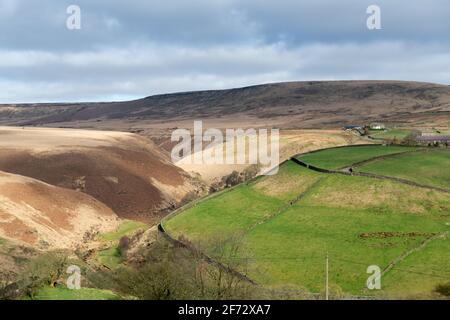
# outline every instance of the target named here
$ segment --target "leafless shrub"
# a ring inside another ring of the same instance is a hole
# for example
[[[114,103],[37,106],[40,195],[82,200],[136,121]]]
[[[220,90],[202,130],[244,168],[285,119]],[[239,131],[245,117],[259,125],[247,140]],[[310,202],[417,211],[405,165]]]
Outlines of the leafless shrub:
[[[434,291],[439,294],[446,297],[450,297],[450,282],[445,283],[441,284],[440,284],[436,286]]]
[[[55,286],[58,280],[60,280],[65,273],[68,263],[68,254],[64,251],[52,251],[45,253],[30,261],[18,282],[21,284],[21,290],[32,299],[42,286]]]
[[[126,257],[128,249],[129,249],[130,245],[130,238],[127,236],[123,236],[119,241],[117,249],[121,257]]]

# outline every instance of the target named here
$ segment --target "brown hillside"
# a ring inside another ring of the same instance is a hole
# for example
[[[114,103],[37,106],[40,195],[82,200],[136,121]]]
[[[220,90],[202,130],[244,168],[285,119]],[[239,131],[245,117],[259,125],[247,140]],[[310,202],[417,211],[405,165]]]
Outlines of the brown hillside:
[[[81,126],[107,128],[118,130],[125,128],[144,128],[148,125],[162,124],[167,127],[167,121],[171,125],[199,119],[220,120],[221,125],[232,124],[237,120],[252,125],[276,125],[281,128],[337,128],[345,124],[378,121],[397,123],[423,123],[441,121],[447,125],[450,117],[450,87],[436,84],[398,81],[321,81],[319,82],[296,82],[269,84],[236,89],[179,93],[152,96],[147,98],[128,102],[106,103],[11,105],[0,105],[0,121],[6,124],[43,125],[56,124],[72,127]]]
[[[84,130],[29,128],[18,128],[2,127],[0,131],[0,170],[29,177],[54,185],[87,193],[108,206],[122,218],[131,218],[146,221],[152,221],[165,210],[172,207],[184,197],[191,188],[188,176],[180,169],[171,164],[167,158],[150,141],[130,133],[88,131]]]
[[[118,226],[119,220],[116,214],[106,206],[88,195],[70,190],[53,186],[27,177],[0,172],[0,238],[42,249],[67,248],[73,248],[84,241],[89,237],[89,233],[104,232],[112,230]]]

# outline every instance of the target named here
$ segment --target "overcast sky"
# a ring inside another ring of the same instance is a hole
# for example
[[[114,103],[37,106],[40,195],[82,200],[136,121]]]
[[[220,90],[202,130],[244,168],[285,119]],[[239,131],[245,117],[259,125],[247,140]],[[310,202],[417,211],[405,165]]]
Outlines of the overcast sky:
[[[220,89],[272,82],[300,80],[379,79],[413,80],[450,84],[450,5],[447,0],[237,0],[39,0],[0,0],[0,103],[25,102],[98,101],[123,100],[144,97],[153,94],[204,89]],[[81,30],[70,30],[66,28],[67,7],[74,4],[81,8]],[[366,25],[368,5],[377,4],[381,9],[381,30],[369,30]]]

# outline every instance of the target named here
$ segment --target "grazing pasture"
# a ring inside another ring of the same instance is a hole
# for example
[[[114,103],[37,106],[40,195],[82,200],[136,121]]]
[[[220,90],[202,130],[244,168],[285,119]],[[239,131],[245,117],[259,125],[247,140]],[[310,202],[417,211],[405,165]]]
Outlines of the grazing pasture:
[[[247,185],[243,185],[208,199],[163,222],[163,227],[174,239],[182,236],[195,243],[206,242],[210,237],[238,234],[242,236],[245,253],[241,258],[249,262],[246,270],[240,270],[259,283],[272,288],[279,289],[287,287],[317,293],[324,291],[325,271],[325,256],[329,254],[330,286],[341,289],[345,295],[380,295],[394,297],[429,294],[436,285],[442,282],[450,267],[448,255],[449,243],[446,233],[450,230],[450,198],[447,193],[412,186],[390,180],[383,180],[366,177],[316,173],[289,161],[282,165],[277,176],[260,178]],[[371,265],[378,265],[383,271],[392,265],[383,277],[387,284],[379,291],[374,292],[366,290],[367,268]],[[402,151],[406,148],[387,148],[375,147],[376,152],[360,147],[353,149],[362,151],[363,155],[353,157],[349,162],[365,160],[370,156]],[[421,272],[426,274],[410,282],[413,276],[406,272]],[[332,168],[340,167],[343,161],[336,161]]]
[[[331,170],[339,169],[363,161],[376,157],[405,152],[416,150],[418,148],[411,147],[374,145],[372,146],[352,146],[348,147],[327,149],[298,156],[299,160],[311,165],[321,168]]]
[[[406,154],[403,154],[388,158],[375,160],[365,164],[357,168],[358,171],[401,178],[413,181],[418,183],[446,189],[450,189],[450,149],[427,149],[423,151]]]
[[[61,287],[46,287],[41,289],[34,298],[36,300],[120,300],[120,296],[119,296],[111,291],[89,288],[82,288],[78,290],[71,290],[67,288],[59,286]]]
[[[389,129],[385,130],[374,130],[370,132],[370,136],[375,139],[386,140],[395,140],[393,139],[401,140],[408,136],[410,134],[411,134],[412,130],[406,129]]]

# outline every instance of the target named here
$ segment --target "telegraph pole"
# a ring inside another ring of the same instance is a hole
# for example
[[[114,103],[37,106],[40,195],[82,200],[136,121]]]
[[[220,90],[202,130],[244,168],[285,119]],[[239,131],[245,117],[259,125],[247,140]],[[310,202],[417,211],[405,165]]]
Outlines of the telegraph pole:
[[[329,258],[328,253],[327,251],[326,260],[326,296],[326,300],[329,300]]]

